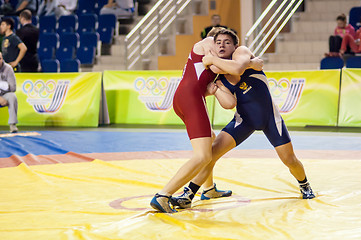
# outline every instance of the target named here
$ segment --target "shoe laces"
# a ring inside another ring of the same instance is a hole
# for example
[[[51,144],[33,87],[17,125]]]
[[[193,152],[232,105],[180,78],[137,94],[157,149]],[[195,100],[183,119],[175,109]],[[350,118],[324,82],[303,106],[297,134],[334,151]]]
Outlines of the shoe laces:
[[[184,200],[184,198],[191,201],[190,195],[191,196],[193,194],[191,190],[191,188],[190,190],[187,186],[186,188],[185,186],[184,191],[179,197],[179,198],[183,198]]]

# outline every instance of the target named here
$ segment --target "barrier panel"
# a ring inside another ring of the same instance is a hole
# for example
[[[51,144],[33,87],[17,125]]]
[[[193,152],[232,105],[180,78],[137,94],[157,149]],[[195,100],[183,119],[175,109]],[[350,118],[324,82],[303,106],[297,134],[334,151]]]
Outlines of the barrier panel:
[[[356,106],[360,106],[361,96],[361,69],[342,69],[342,89],[340,90],[340,70],[301,71],[295,72],[267,72],[269,87],[273,98],[278,107],[287,126],[361,126],[361,113]],[[17,73],[17,94],[19,105],[18,115],[19,125],[38,126],[86,126],[97,127],[99,120],[99,107],[101,100],[101,79],[102,73],[62,73],[54,74],[36,73],[32,74],[22,73]],[[110,123],[117,124],[180,125],[184,124],[174,112],[172,108],[172,102],[175,91],[180,81],[182,71],[105,71],[103,75],[104,89],[108,106]],[[213,96],[206,98],[211,122],[217,126],[225,126],[233,117],[235,110],[226,110],[222,108]],[[7,125],[8,117],[8,108],[3,106],[0,110],[0,125]],[[340,104],[338,118],[338,105],[340,91],[341,93]],[[105,112],[102,116],[107,119],[107,113]],[[103,123],[109,123],[106,119]]]
[[[172,108],[172,103],[174,94],[181,79],[182,71],[105,71],[103,76],[104,86],[108,106],[110,123],[123,124],[144,124],[167,125],[183,125],[182,121],[175,113]],[[212,109],[213,100],[212,99],[207,104]]]
[[[340,97],[339,116],[338,125],[340,126],[357,127],[361,127],[361,107],[360,109],[361,103],[361,69],[342,69],[342,83]]]
[[[339,94],[340,70],[323,70],[319,71],[278,72],[266,72],[268,79],[269,88],[274,101],[278,107],[287,126],[305,126],[309,125],[328,126],[337,126],[337,121],[338,99]],[[216,102],[213,125],[225,126],[233,117],[234,111],[225,110]]]
[[[93,73],[60,73],[56,74],[38,73],[16,73],[17,89],[16,94],[18,101],[18,117],[19,125],[36,126],[77,126],[98,127],[101,86],[101,72]],[[7,125],[7,121],[8,117],[7,108],[1,108],[1,125]]]

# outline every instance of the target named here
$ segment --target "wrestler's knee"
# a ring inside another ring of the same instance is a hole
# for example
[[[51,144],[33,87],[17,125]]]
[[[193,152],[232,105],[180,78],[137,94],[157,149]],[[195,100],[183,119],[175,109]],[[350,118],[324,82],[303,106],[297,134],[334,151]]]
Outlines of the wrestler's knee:
[[[203,153],[199,153],[195,154],[193,158],[196,163],[203,166],[208,165],[212,160],[212,156],[211,152],[207,153],[209,152],[201,152]]]
[[[294,168],[300,165],[300,162],[295,155],[296,154],[289,154],[285,156],[282,159],[283,163],[288,167],[290,168]]]

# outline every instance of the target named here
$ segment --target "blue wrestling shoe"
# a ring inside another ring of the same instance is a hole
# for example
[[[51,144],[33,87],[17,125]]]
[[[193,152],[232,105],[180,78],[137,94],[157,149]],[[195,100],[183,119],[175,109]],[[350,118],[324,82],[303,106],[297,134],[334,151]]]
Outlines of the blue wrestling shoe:
[[[304,184],[300,185],[300,189],[302,196],[303,199],[310,199],[315,198],[315,196],[311,188],[309,183],[307,182]]]
[[[175,197],[171,197],[170,200],[171,204],[174,206],[176,206],[184,209],[185,208],[190,208],[191,206],[192,200],[194,197],[194,195],[191,189],[187,187],[184,187],[184,193],[179,196]]]
[[[178,212],[170,206],[169,203],[170,196],[162,195],[161,195],[157,193],[153,198],[150,203],[151,206],[155,209],[164,213],[173,213]]]
[[[224,190],[226,191],[219,190],[216,188],[216,184],[214,182],[214,187],[210,189],[203,191],[201,195],[201,200],[208,200],[212,198],[214,198],[227,197],[232,195],[232,191],[230,190]]]

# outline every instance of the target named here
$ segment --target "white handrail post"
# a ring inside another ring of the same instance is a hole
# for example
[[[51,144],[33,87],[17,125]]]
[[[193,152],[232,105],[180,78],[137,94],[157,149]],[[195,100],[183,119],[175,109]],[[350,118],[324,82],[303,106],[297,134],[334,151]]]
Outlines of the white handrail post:
[[[141,34],[142,30],[141,32],[141,26],[138,30],[139,38],[139,51],[140,59],[141,61],[143,57],[142,54],[142,50],[143,48],[142,43],[141,39],[142,41],[142,32]]]
[[[128,63],[129,65],[128,58],[128,40],[129,39],[125,38],[125,64],[127,71],[129,66]]]

